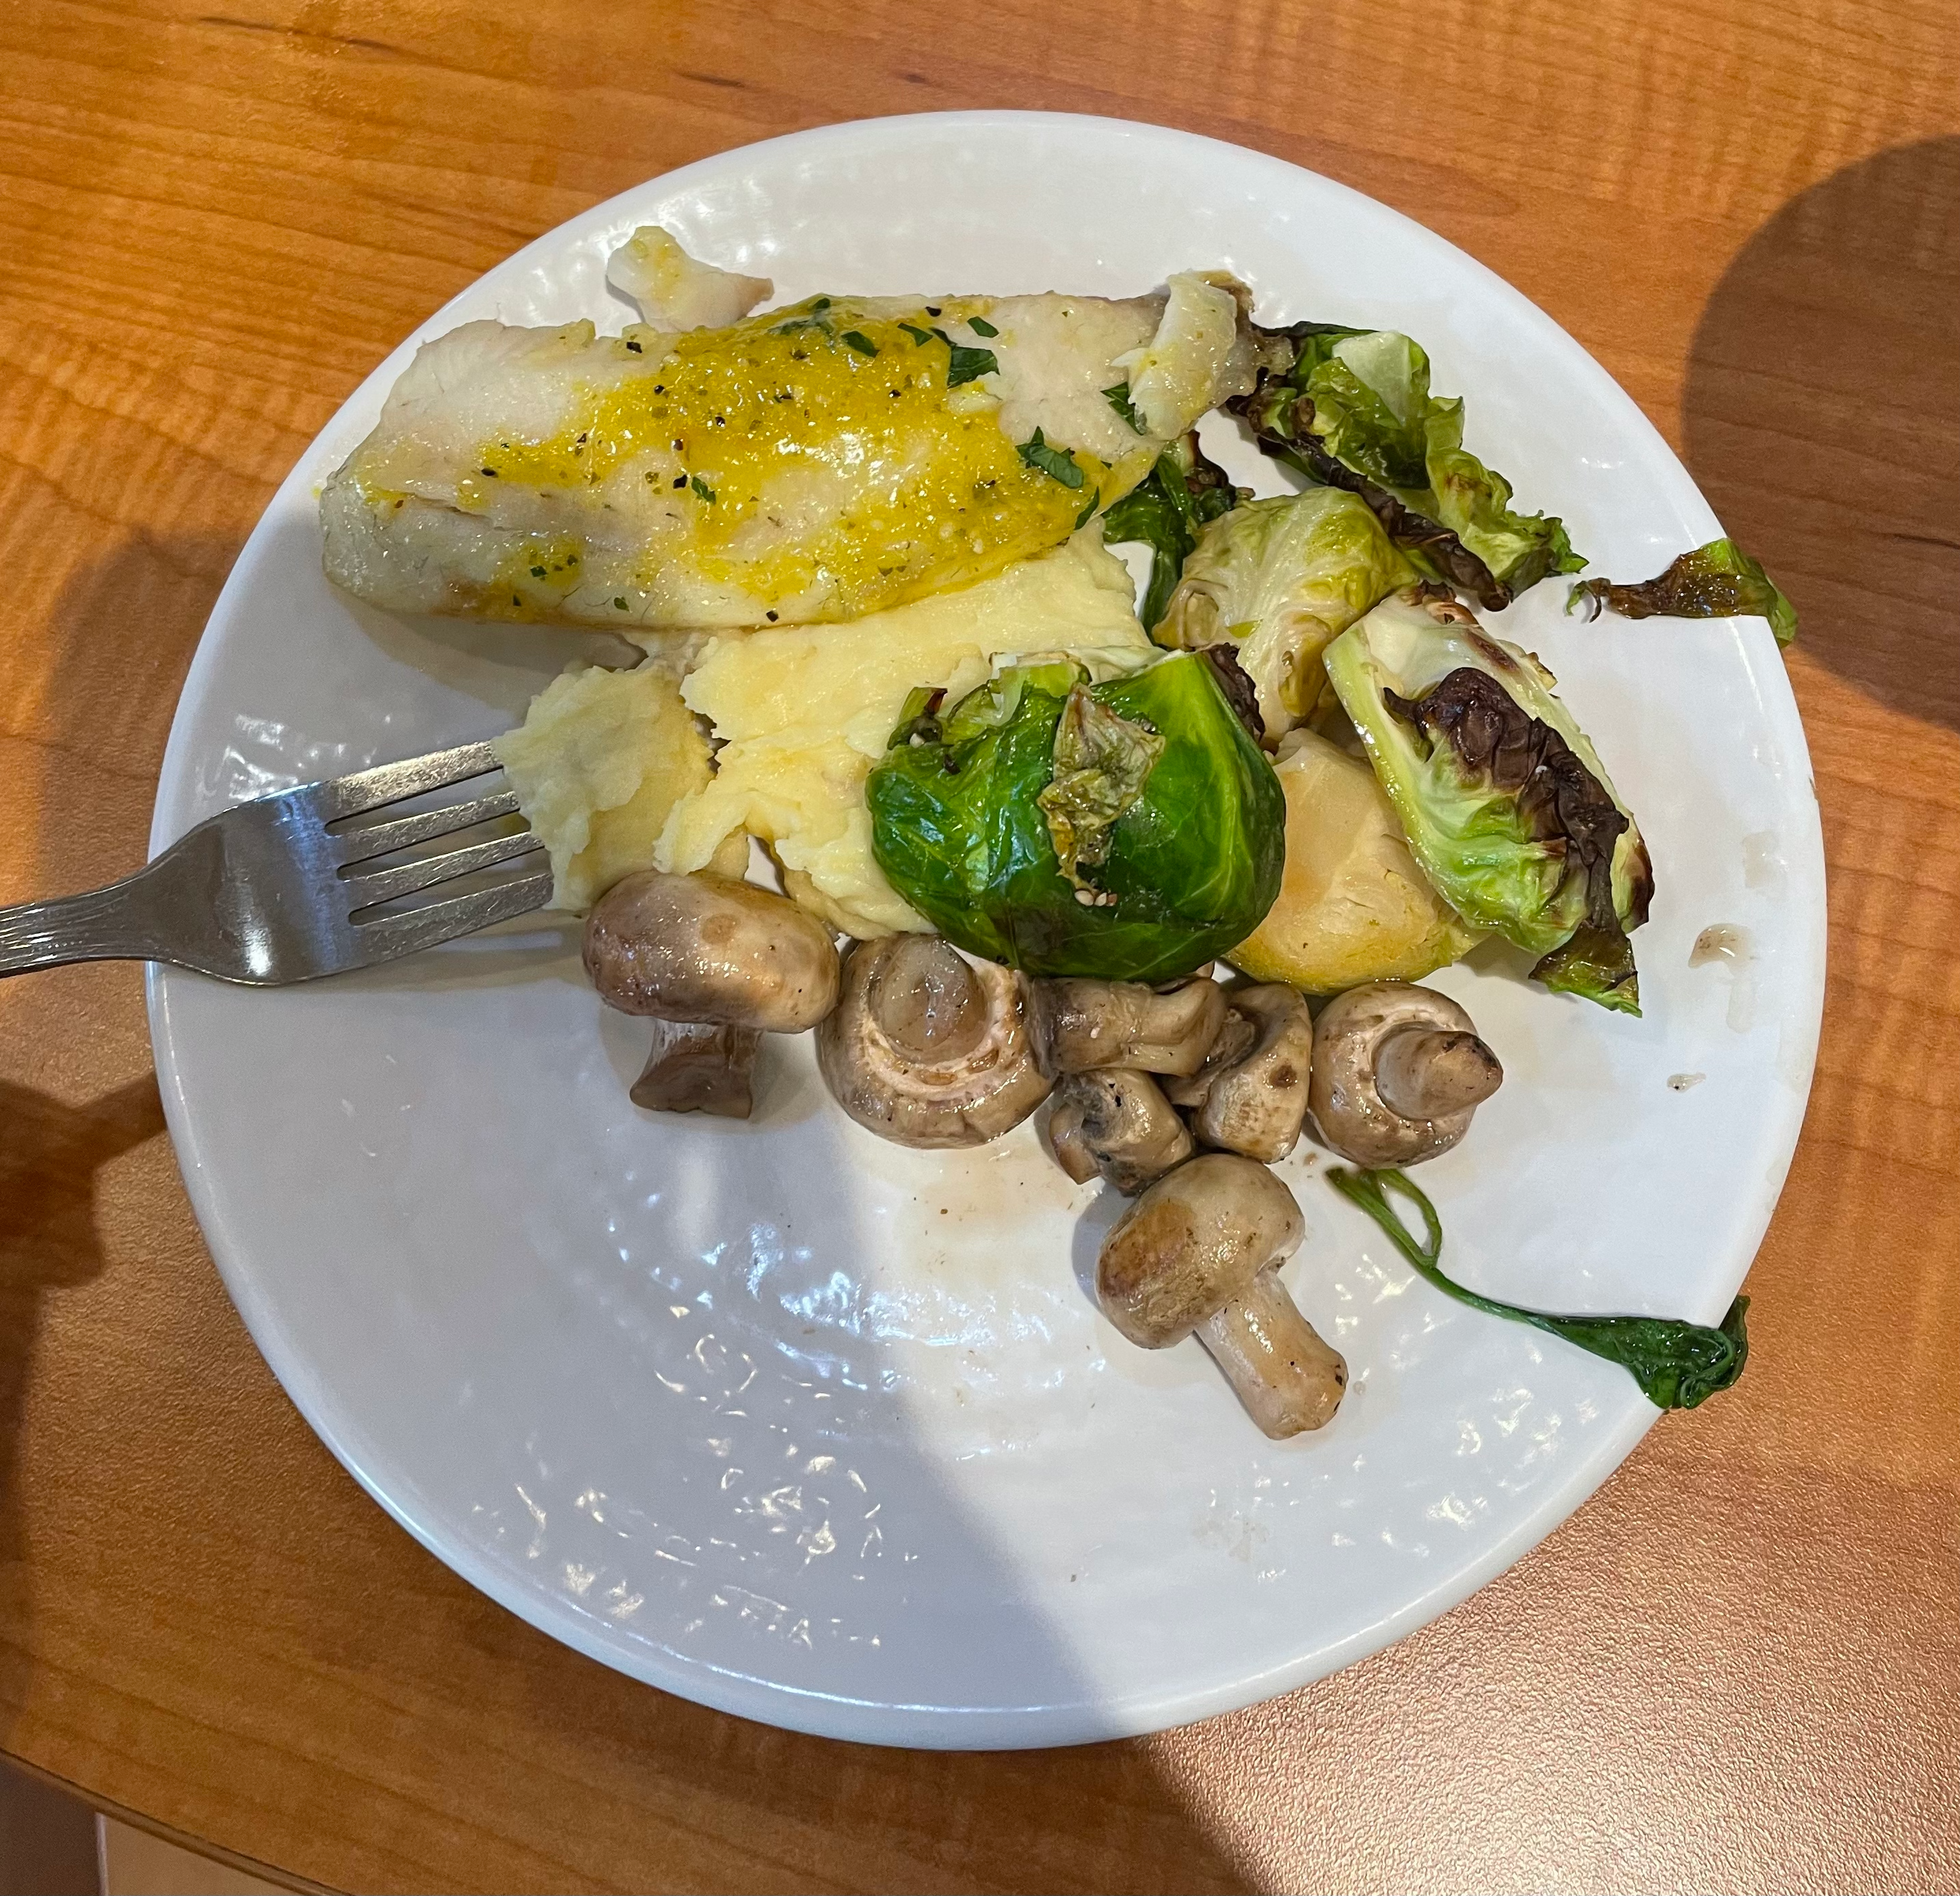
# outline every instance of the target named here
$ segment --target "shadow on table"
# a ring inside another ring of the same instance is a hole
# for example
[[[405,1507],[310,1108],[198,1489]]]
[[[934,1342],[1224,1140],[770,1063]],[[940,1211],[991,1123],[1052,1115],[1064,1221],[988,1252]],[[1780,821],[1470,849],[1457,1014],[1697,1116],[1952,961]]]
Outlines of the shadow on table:
[[[1764,563],[1797,606],[1806,653],[1891,708],[1960,729],[1960,138],[1899,147],[1844,169],[1785,205],[1740,250],[1712,294],[1694,336],[1683,408],[1685,459],[1727,529]]]
[[[33,1088],[0,1081],[0,1570],[7,1621],[23,1630],[31,1624],[32,1604],[18,1454],[24,1404],[48,1293],[87,1284],[100,1274],[104,1259],[94,1220],[95,1180],[102,1166],[164,1130],[163,1112],[154,1074],[146,1074],[81,1108],[71,1107]],[[23,1681],[14,1675],[31,1662],[16,1643],[0,1641],[0,1721],[9,1721]]]

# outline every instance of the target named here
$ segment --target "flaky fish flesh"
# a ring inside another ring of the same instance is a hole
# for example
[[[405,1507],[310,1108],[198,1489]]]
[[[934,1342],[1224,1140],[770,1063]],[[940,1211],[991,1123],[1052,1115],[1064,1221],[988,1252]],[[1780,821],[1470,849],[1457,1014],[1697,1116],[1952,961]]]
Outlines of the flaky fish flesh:
[[[331,479],[320,499],[328,576],[359,598],[392,609],[637,629],[791,625],[847,619],[981,580],[1056,545],[1145,477],[1164,444],[1252,380],[1242,289],[1224,276],[1176,275],[1166,291],[1122,300],[1060,295],[813,298],[762,315],[748,314],[772,286],[695,263],[665,231],[644,228],[615,255],[609,277],[647,320],[604,336],[588,321],[543,329],[473,322],[422,347],[389,396],[379,425]]]

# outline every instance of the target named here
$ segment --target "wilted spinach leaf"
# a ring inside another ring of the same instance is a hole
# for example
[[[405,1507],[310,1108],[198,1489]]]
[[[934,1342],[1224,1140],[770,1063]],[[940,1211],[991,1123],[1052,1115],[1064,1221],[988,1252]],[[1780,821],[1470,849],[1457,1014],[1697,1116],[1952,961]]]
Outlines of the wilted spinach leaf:
[[[1441,1293],[1485,1313],[1530,1325],[1627,1369],[1651,1401],[1662,1410],[1693,1408],[1737,1382],[1746,1363],[1748,1347],[1745,1320],[1748,1298],[1738,1296],[1720,1327],[1642,1316],[1561,1316],[1535,1312],[1469,1290],[1443,1274],[1439,1263],[1443,1236],[1440,1219],[1427,1196],[1399,1170],[1355,1170],[1334,1166],[1326,1174],[1328,1182],[1373,1217],[1420,1275]],[[1388,1201],[1391,1190],[1414,1204],[1423,1217],[1426,1236],[1419,1242]]]

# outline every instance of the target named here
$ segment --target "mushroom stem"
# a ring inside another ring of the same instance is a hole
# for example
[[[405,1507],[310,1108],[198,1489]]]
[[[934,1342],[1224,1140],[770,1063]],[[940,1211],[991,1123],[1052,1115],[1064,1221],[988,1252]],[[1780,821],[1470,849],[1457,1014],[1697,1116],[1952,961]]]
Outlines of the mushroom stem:
[[[1389,1035],[1382,1042],[1376,1057],[1376,1086],[1381,1099],[1395,1113],[1411,1120],[1434,1120],[1473,1109],[1496,1093],[1503,1080],[1503,1069],[1494,1053],[1475,1032],[1409,1027]]]
[[[762,1036],[759,1029],[707,1023],[673,1023],[655,1017],[653,1042],[644,1070],[629,1091],[634,1104],[650,1109],[679,1112],[700,1112],[713,1115],[746,1119],[752,1111],[752,1074]]]
[[[1274,1268],[1261,1271],[1242,1293],[1220,1306],[1196,1329],[1198,1337],[1230,1382],[1242,1405],[1265,1436],[1278,1440],[1320,1427],[1332,1417],[1341,1402],[1348,1375],[1344,1359],[1324,1341],[1295,1306]]]

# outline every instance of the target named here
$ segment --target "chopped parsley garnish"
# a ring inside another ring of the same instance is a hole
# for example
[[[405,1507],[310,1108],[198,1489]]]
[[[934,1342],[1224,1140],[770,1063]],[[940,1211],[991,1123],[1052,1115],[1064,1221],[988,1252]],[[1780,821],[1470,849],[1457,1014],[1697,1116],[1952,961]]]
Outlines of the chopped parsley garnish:
[[[623,612],[628,609],[628,602],[625,596],[616,596],[612,603],[615,609]]]
[[[1114,412],[1132,431],[1141,436],[1148,431],[1130,401],[1128,384],[1124,382],[1101,391]]]
[[[541,578],[546,576],[546,568],[542,565],[533,565],[530,570],[532,576]]]
[[[911,323],[901,321],[898,326],[914,339],[916,344],[922,346],[934,340],[934,332],[921,328]]]
[[[1092,496],[1074,521],[1073,530],[1079,531],[1087,524],[1096,512],[1099,502],[1099,494]]]
[[[832,307],[832,300],[827,296],[822,296],[813,300],[810,305],[811,313],[819,313]]]
[[[861,332],[854,329],[842,332],[840,339],[845,344],[854,350],[868,357],[875,357],[879,352],[876,344]]]
[[[931,332],[949,347],[950,361],[947,385],[949,389],[998,371],[998,363],[991,350],[972,348],[956,343],[942,330],[936,329]]]
[[[1085,476],[1081,468],[1066,451],[1047,444],[1039,426],[1029,441],[1017,445],[1017,453],[1028,467],[1045,473],[1071,490],[1083,487]]]
[[[976,334],[991,339],[999,334],[998,329],[983,317],[975,317],[969,320],[969,326]]]
[[[705,503],[713,504],[716,498],[715,492],[698,474],[692,476],[689,484],[695,495]]]

